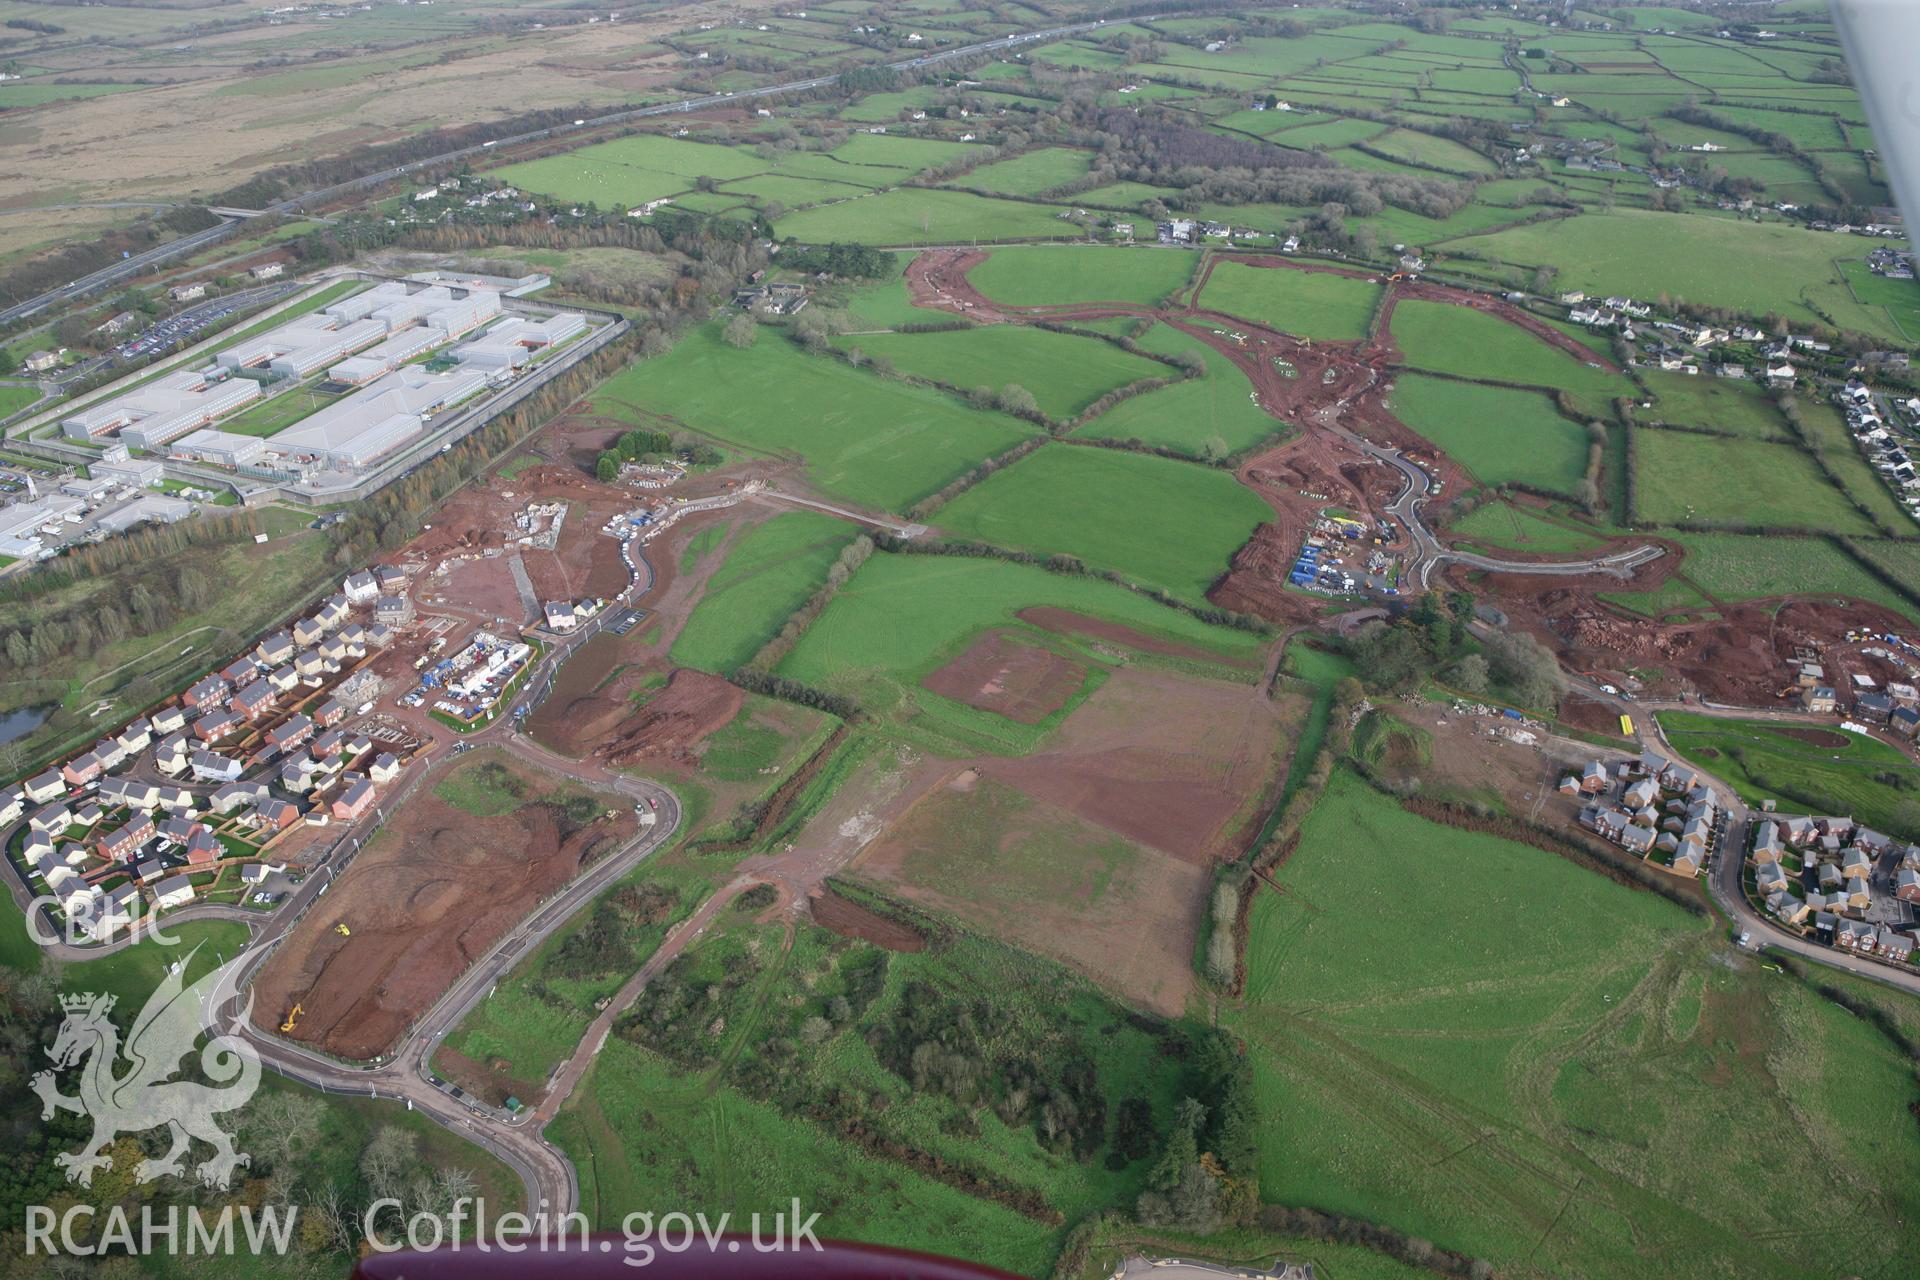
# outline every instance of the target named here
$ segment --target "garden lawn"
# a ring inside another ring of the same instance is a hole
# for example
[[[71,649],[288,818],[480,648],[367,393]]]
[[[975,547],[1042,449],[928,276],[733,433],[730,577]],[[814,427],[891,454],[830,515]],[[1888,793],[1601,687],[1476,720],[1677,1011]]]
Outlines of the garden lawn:
[[[1466,307],[1420,300],[1402,300],[1395,305],[1391,325],[1392,335],[1407,366],[1468,378],[1538,387],[1571,393],[1584,413],[1604,414],[1611,397],[1633,394],[1635,388],[1624,378],[1587,364],[1496,317]]]
[[[1589,442],[1586,428],[1561,416],[1547,394],[1405,373],[1397,378],[1388,404],[1396,416],[1470,471],[1484,485],[1518,484],[1569,496],[1576,496],[1587,465]]]
[[[709,582],[699,602],[671,648],[674,662],[724,675],[745,664],[805,600],[824,583],[829,566],[855,535],[855,528],[833,517],[809,511],[793,511],[779,515],[742,536]]]
[[[969,283],[990,299],[1010,306],[1041,307],[1073,303],[1114,302],[1153,306],[1187,284],[1199,257],[1190,253],[1139,247],[1071,246],[1039,246],[999,248],[969,272]]]
[[[1230,557],[1272,513],[1266,505],[1225,471],[1186,462],[1104,448],[1049,444],[954,499],[931,519],[942,530],[956,536],[1020,550],[1074,556],[1095,568],[1115,570],[1134,583],[1163,588],[1191,602],[1203,603],[1206,590],[1226,569]]]
[[[1808,454],[1790,445],[1674,431],[1640,430],[1634,433],[1635,516],[1655,524],[1716,524],[1860,534],[1873,534],[1873,527],[1825,477]]]
[[[1341,770],[1306,821],[1299,846],[1252,905],[1245,996],[1222,1020],[1248,1043],[1261,1105],[1262,1198],[1357,1216],[1488,1259],[1501,1274],[1667,1280],[1682,1255],[1689,1274],[1776,1278],[1899,1270],[1904,1227],[1920,1209],[1920,1146],[1906,1128],[1916,1089],[1910,1062],[1876,1030],[1791,979],[1732,956],[1718,930],[1652,894],[1628,890],[1545,850],[1422,820]],[[1774,1208],[1837,1163],[1848,1170],[1856,1228],[1840,1240],[1776,1232]]]
[[[600,388],[595,409],[640,423],[655,413],[737,449],[804,458],[809,479],[821,489],[857,503],[894,510],[910,506],[987,457],[1003,451],[1034,431],[1029,425],[1003,415],[972,410],[946,393],[883,379],[830,358],[810,356],[769,329],[750,350],[735,349],[722,341],[716,324],[689,333],[667,356],[635,364]]]
[[[875,245],[909,245],[997,239],[1069,239],[1083,234],[1075,224],[1059,219],[1055,207],[932,188],[900,187],[781,216],[777,228],[779,239],[794,238],[804,242],[855,241]]]
[[[1055,420],[1071,419],[1106,393],[1143,379],[1174,377],[1177,371],[1101,340],[1023,326],[997,325],[926,333],[862,334],[840,338],[837,343],[843,350],[858,348],[870,357],[885,357],[896,370],[966,390],[982,387],[998,390],[1016,384],[1032,393],[1042,413]]]
[[[1202,341],[1170,325],[1157,324],[1139,341],[1144,347],[1165,355],[1193,354],[1204,362],[1204,375],[1122,401],[1072,433],[1077,438],[1137,441],[1154,447],[1175,449],[1197,458],[1211,453],[1235,454],[1285,429],[1283,423],[1263,411],[1252,398],[1252,387],[1246,376],[1232,361]]]
[[[1376,283],[1331,272],[1253,266],[1223,259],[1215,264],[1198,303],[1205,309],[1239,317],[1279,331],[1313,339],[1355,341],[1365,338],[1382,287]]]

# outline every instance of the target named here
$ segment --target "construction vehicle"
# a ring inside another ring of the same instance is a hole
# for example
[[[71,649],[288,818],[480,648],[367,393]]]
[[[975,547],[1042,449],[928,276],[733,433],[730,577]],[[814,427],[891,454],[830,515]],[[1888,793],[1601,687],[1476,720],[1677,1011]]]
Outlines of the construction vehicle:
[[[343,921],[334,925],[334,931],[342,937],[350,937],[351,933],[350,929]]]
[[[283,1033],[291,1033],[294,1029],[297,1018],[304,1012],[304,1005],[296,1004],[291,1009],[287,1017],[280,1026],[279,1030]]]

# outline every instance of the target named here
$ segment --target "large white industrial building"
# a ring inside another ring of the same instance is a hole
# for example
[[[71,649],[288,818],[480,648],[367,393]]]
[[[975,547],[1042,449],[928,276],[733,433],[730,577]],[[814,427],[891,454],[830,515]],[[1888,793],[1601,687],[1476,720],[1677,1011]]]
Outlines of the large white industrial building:
[[[489,329],[487,333],[459,348],[457,354],[464,363],[486,368],[519,368],[529,363],[536,350],[563,342],[583,331],[586,326],[584,317],[576,313],[562,312],[537,322],[512,315]]]
[[[348,469],[364,467],[423,431],[427,414],[484,390],[490,378],[484,369],[463,368],[438,375],[411,365],[381,377],[357,393],[315,413],[273,436],[269,446],[273,453]]]
[[[177,456],[223,466],[237,467],[256,462],[265,454],[265,442],[259,438],[211,429],[201,429],[174,443],[172,453]]]
[[[399,332],[361,353],[335,365],[327,372],[330,381],[346,385],[361,386],[399,367],[417,356],[449,341],[447,332],[437,326],[417,326]]]
[[[584,316],[561,312],[540,321],[505,315],[498,289],[394,282],[382,283],[220,351],[209,369],[168,374],[136,390],[62,420],[65,435],[86,441],[116,432],[129,445],[228,466],[245,466],[269,453],[299,463],[344,469],[360,469],[424,431],[429,414],[483,391],[501,371],[522,368],[541,349],[567,341],[588,328]],[[286,379],[305,378],[324,370],[329,381],[360,389],[263,441],[211,429],[218,418],[262,396],[262,371]],[[451,351],[458,368],[439,375],[407,362],[491,324],[489,331]]]
[[[219,364],[233,370],[262,368],[285,377],[305,377],[388,336],[383,323],[370,319],[342,324],[322,314],[299,319],[231,347],[215,356]]]
[[[260,397],[260,384],[246,378],[231,378],[216,370],[200,370],[172,372],[127,394],[62,419],[62,433],[70,439],[87,440],[115,432],[130,445],[153,450]]]

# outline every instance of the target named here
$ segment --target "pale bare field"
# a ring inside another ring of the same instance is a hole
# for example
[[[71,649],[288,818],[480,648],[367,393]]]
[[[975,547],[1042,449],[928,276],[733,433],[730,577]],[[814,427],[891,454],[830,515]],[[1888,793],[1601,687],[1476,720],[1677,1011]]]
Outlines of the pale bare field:
[[[582,105],[610,110],[670,84],[688,64],[657,41],[705,22],[770,13],[778,0],[709,0],[630,20],[506,34],[467,24],[438,39],[419,39],[412,29],[384,32],[386,44],[314,61],[315,50],[343,47],[351,28],[299,20],[172,41],[185,24],[228,19],[270,3],[157,11],[0,3],[0,18],[25,15],[69,30],[27,61],[64,80],[155,82],[129,92],[0,112],[0,209],[116,199],[187,199],[215,194],[275,165],[395,140],[435,127],[483,122],[538,109]],[[22,248],[89,234],[65,210],[35,218],[9,217],[0,233]],[[479,16],[512,10],[478,3]],[[74,40],[88,30],[106,39]]]

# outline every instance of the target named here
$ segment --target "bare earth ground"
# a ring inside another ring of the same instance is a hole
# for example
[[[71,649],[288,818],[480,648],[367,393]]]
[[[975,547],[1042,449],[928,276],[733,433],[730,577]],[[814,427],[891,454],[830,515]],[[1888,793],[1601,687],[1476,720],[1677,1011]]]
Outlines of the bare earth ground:
[[[674,671],[667,686],[590,747],[593,754],[615,768],[668,765],[690,768],[697,762],[697,750],[704,739],[732,721],[743,705],[744,695],[738,687],[718,677],[688,668]]]
[[[616,848],[638,829],[626,805],[610,805],[611,814],[575,830],[545,799],[560,788],[555,778],[515,763],[531,784],[526,802],[510,814],[483,818],[452,808],[424,785],[391,819],[269,961],[256,984],[256,1021],[273,1030],[296,1003],[304,1009],[288,1037],[345,1057],[362,1059],[386,1052],[463,970],[544,898],[575,877],[595,857]],[[350,937],[335,932],[336,924],[348,925]]]
[[[1043,751],[1018,759],[990,757],[973,762],[984,776],[999,779],[1133,840],[1199,866],[1231,854],[1236,818],[1264,788],[1276,768],[1275,747],[1289,714],[1285,703],[1269,699],[1252,687],[1139,668],[1117,670],[1058,730]]]
[[[1181,1012],[1192,989],[1192,949],[1210,881],[1209,869],[1118,838],[1068,811],[966,767],[959,767],[860,857],[857,874],[904,898],[973,923],[1000,938],[1052,955],[1149,1008],[1175,1017]]]
[[[1000,631],[981,636],[968,650],[922,680],[923,686],[933,692],[1026,724],[1037,724],[1065,705],[1087,676],[1086,666],[1039,646],[1027,643]]]

